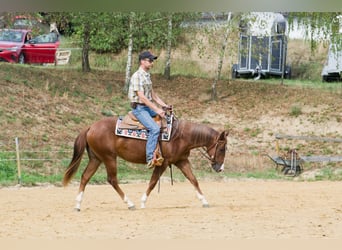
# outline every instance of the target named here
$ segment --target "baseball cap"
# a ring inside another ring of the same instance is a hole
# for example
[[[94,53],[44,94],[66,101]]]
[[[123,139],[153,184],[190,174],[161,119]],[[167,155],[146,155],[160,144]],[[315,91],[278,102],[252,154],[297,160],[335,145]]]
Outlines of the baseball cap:
[[[144,59],[156,60],[158,57],[152,54],[148,51],[146,51],[142,52],[139,56],[139,61],[143,60]]]

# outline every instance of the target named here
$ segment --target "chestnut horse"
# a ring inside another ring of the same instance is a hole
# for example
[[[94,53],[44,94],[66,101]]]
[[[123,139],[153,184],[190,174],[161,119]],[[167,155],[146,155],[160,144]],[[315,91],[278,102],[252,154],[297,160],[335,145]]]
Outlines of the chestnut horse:
[[[112,185],[123,201],[127,204],[129,209],[134,209],[135,205],[122,190],[118,184],[117,173],[117,156],[127,161],[135,163],[146,164],[145,155],[146,140],[136,139],[119,136],[114,133],[118,117],[107,117],[96,122],[92,125],[82,130],[75,140],[74,146],[73,157],[64,175],[63,183],[64,187],[68,184],[80,165],[84,151],[87,149],[89,160],[88,164],[82,175],[78,194],[76,198],[76,210],[80,211],[81,204],[85,188],[88,182],[97,170],[100,164],[104,163],[107,173],[107,181]],[[224,170],[224,160],[225,156],[228,132],[224,131],[220,133],[217,131],[205,125],[175,119],[173,122],[173,128],[171,134],[171,140],[160,142],[161,151],[164,158],[163,164],[154,168],[146,191],[141,198],[141,208],[145,208],[145,204],[149,195],[156,185],[159,178],[169,165],[173,164],[178,167],[195,188],[198,199],[202,202],[203,207],[209,206],[199,186],[198,182],[191,169],[191,165],[188,158],[192,149],[200,147],[204,147],[213,168],[217,172]]]

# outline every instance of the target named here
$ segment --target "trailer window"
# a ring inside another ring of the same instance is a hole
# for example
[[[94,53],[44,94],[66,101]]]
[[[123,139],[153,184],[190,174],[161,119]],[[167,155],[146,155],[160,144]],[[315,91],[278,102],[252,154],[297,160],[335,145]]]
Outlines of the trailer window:
[[[284,34],[286,30],[286,22],[277,22],[276,24],[276,28],[275,32],[278,34]]]

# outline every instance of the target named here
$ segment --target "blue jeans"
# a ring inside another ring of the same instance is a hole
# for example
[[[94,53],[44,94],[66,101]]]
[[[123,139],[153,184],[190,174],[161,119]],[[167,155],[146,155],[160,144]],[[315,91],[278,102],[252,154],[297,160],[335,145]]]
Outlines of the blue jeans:
[[[153,157],[153,153],[156,148],[157,142],[158,144],[158,139],[160,132],[160,128],[158,124],[151,118],[157,115],[157,113],[153,111],[153,110],[146,106],[141,105],[137,105],[136,109],[132,109],[132,112],[141,123],[145,126],[148,131],[148,137],[146,147],[146,162],[148,163]]]

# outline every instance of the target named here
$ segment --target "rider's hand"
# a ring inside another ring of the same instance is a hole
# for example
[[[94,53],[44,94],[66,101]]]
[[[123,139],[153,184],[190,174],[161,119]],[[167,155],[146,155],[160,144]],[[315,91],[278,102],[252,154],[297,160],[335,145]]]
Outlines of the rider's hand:
[[[165,111],[172,110],[172,106],[170,105],[165,105],[167,106],[163,106],[162,109]]]
[[[161,109],[158,110],[158,115],[162,117],[163,119],[165,116],[165,111]]]

